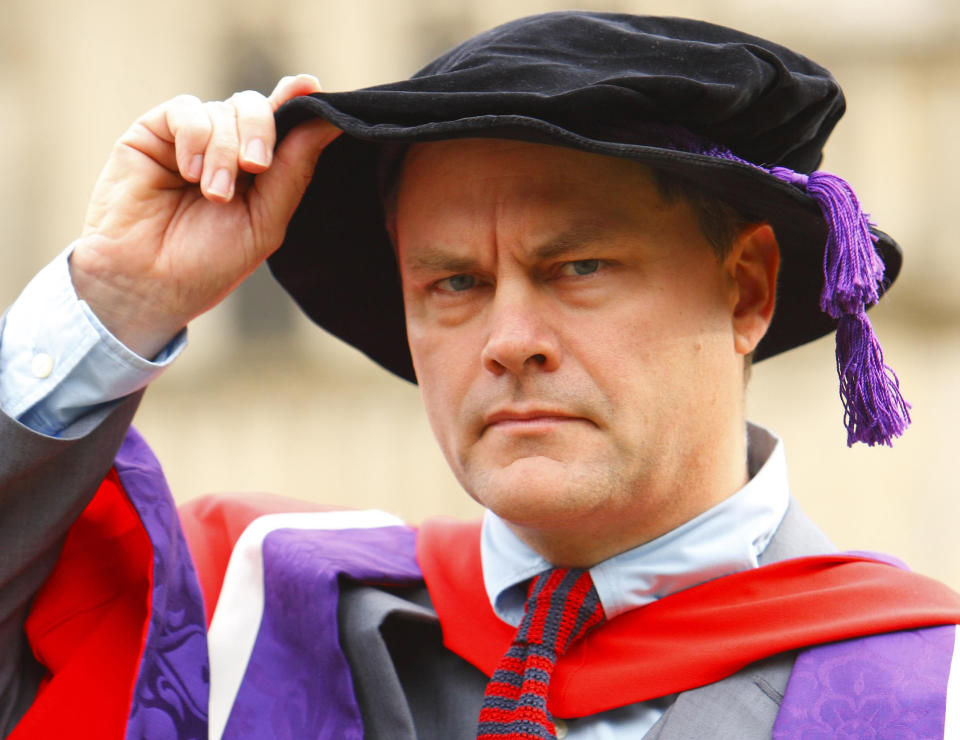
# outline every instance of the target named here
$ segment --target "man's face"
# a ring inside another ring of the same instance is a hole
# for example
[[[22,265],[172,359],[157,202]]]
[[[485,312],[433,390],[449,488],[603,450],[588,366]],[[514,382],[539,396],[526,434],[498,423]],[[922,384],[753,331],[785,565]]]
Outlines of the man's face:
[[[530,543],[544,537],[605,539],[613,553],[653,537],[716,503],[702,486],[720,458],[742,443],[742,354],[736,351],[731,325],[738,292],[730,265],[717,259],[686,202],[664,203],[648,170],[632,162],[533,143],[476,139],[417,144],[408,153],[397,192],[396,235],[411,353],[430,422],[448,462],[468,494],[501,516]]]

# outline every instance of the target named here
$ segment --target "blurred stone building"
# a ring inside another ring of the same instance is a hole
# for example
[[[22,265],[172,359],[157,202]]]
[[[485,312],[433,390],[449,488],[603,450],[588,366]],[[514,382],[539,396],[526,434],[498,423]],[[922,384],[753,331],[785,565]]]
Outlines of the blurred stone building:
[[[849,109],[828,146],[824,167],[849,179],[878,224],[897,238],[907,252],[903,277],[873,317],[889,360],[914,406],[914,426],[893,449],[846,449],[829,338],[757,366],[752,383],[751,417],[779,431],[786,441],[794,494],[842,548],[887,549],[960,588],[960,565],[953,539],[960,512],[955,462],[960,412],[960,260],[954,225],[960,205],[960,136],[960,5],[953,0],[896,0],[883,4],[860,0],[808,0],[802,4],[767,0],[614,0],[580,3],[581,8],[701,17],[780,41],[830,67],[846,91]],[[183,91],[214,99],[241,88],[268,90],[282,73],[309,71],[318,75],[327,89],[349,89],[405,77],[434,55],[472,33],[520,15],[568,7],[553,0],[277,0],[169,0],[161,5],[129,0],[5,0],[0,35],[0,163],[0,216],[3,222],[0,304],[9,304],[32,274],[79,234],[89,190],[116,137],[146,108]],[[415,521],[438,511],[471,517],[478,512],[447,471],[423,418],[416,390],[334,342],[300,318],[267,276],[259,273],[220,308],[194,323],[189,350],[148,394],[137,420],[165,464],[175,495],[182,499],[215,490],[267,490],[346,505],[383,507]]]

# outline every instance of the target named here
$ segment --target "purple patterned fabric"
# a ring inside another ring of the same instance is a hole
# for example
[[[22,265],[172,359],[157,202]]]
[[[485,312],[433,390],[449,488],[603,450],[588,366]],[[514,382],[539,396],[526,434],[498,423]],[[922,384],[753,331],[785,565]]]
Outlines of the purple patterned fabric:
[[[154,550],[152,608],[143,659],[134,689],[132,705],[126,733],[127,740],[206,740],[209,687],[209,665],[207,651],[205,617],[199,582],[180,526],[175,507],[158,462],[141,436],[131,428],[115,461],[120,480],[152,541]]]
[[[870,636],[811,648],[800,653],[792,671],[773,732],[774,740],[835,740],[839,739],[940,740],[944,737],[947,686],[956,628],[952,625]]]
[[[362,582],[400,585],[422,579],[415,557],[415,531],[404,527],[324,531],[283,529],[269,533],[263,543],[265,593],[263,618],[246,672],[222,737],[242,738],[362,740],[363,726],[353,688],[349,666],[340,648],[337,627],[337,608],[341,576]]]

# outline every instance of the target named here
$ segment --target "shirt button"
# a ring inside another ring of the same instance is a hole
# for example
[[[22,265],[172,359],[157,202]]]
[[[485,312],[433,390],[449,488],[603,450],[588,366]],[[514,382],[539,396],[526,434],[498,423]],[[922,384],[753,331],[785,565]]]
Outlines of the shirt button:
[[[54,367],[54,361],[50,354],[41,352],[36,354],[32,359],[31,367],[31,371],[34,376],[39,379],[47,378],[51,373]]]
[[[562,740],[567,737],[568,732],[568,728],[567,724],[564,720],[557,718],[559,719],[554,719],[555,733],[558,740]]]

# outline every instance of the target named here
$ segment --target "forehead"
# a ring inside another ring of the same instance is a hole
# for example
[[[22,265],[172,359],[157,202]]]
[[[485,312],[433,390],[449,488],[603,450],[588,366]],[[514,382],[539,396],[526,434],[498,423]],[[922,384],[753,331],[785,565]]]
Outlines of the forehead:
[[[627,159],[591,153],[567,147],[518,140],[490,138],[464,138],[412,144],[405,152],[397,178],[397,187],[444,181],[449,178],[471,181],[497,176],[501,178],[549,175],[564,181],[582,181],[586,183],[599,179],[613,186],[619,185],[654,184],[655,180],[651,169],[645,165]]]
[[[408,150],[399,175],[391,205],[391,216],[401,216],[405,226],[437,228],[450,221],[496,223],[528,229],[537,229],[550,226],[549,222],[588,219],[612,224],[625,219],[641,229],[649,219],[660,219],[670,209],[661,196],[652,170],[640,163],[551,145],[502,139],[459,139],[416,144]]]

